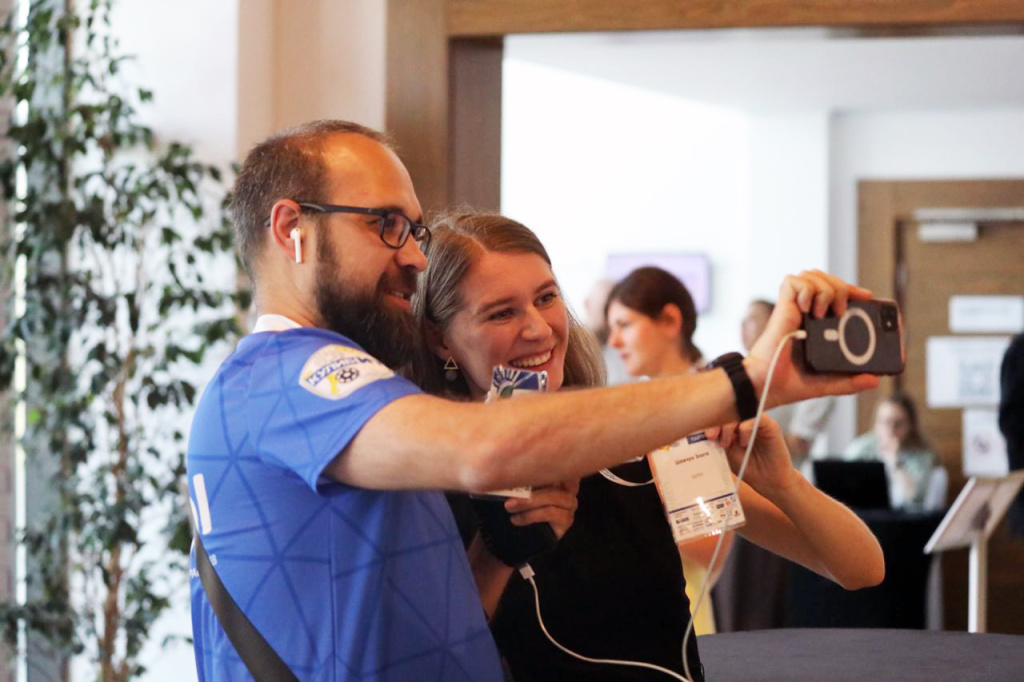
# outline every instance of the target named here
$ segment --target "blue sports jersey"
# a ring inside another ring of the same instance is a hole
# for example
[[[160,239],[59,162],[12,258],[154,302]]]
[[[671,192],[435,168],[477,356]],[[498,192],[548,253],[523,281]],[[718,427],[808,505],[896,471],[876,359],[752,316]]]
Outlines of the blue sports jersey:
[[[422,491],[375,491],[346,486],[323,476],[324,469],[378,410],[395,400],[419,391],[345,337],[318,328],[250,334],[222,365],[200,401],[192,427],[188,451],[188,476],[193,515],[212,563],[232,598],[300,680],[501,680],[500,663],[454,521],[441,493]],[[192,556],[191,586],[194,645],[200,681],[251,679],[208,604]]]

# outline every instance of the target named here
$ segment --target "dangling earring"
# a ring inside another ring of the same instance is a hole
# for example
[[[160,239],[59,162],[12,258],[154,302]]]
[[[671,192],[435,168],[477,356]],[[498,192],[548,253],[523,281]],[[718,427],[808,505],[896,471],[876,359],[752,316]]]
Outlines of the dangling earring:
[[[453,357],[449,356],[445,363],[443,368],[445,372],[445,379],[450,382],[453,382],[457,380],[459,367]]]

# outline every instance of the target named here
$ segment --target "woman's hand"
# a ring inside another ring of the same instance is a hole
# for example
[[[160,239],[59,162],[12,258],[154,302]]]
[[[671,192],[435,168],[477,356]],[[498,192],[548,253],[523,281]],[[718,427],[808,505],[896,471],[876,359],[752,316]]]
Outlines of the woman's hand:
[[[791,457],[783,435],[777,422],[767,415],[763,415],[743,480],[756,490],[770,499],[776,491],[784,490],[791,486],[799,476],[797,471],[793,467]],[[717,440],[725,450],[731,467],[734,473],[738,473],[752,433],[754,420],[749,420],[738,424],[734,423],[706,430],[708,438]]]
[[[786,277],[780,289],[777,303],[764,332],[758,339],[744,363],[758,393],[763,390],[769,364],[777,346],[790,333],[800,328],[803,313],[808,313],[820,319],[831,309],[836,315],[843,315],[850,300],[866,300],[871,298],[871,291],[850,284],[833,275],[817,270],[810,270]],[[798,372],[787,349],[780,354],[770,388],[768,405],[772,406],[820,396],[852,393],[876,387],[879,379],[872,375],[806,375]]]
[[[505,502],[505,508],[510,514],[513,525],[522,526],[543,522],[549,523],[560,540],[573,524],[575,511],[578,506],[577,495],[579,488],[579,479],[549,486],[535,487],[530,498],[511,498]]]
[[[815,488],[793,466],[779,425],[771,418],[763,416],[739,492],[747,522],[738,532],[749,540],[834,581],[848,590],[878,585],[884,578],[884,557],[878,542],[862,520],[847,508]],[[706,430],[707,438],[715,438],[725,448],[731,467],[738,472],[752,433],[753,419],[745,422]]]

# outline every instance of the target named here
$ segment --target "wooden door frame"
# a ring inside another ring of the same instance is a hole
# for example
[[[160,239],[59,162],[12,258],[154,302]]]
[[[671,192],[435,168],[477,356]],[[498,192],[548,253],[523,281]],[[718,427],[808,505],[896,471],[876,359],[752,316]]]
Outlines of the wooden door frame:
[[[897,297],[898,278],[914,277],[914,272],[902,273],[898,269],[900,242],[914,234],[910,231],[916,223],[914,212],[922,207],[941,209],[967,209],[1016,208],[1020,203],[1020,179],[986,179],[982,180],[872,180],[858,182],[858,281],[880,296]],[[943,553],[944,629],[963,629],[967,622],[967,564],[964,550]],[[998,593],[1004,598],[1021,586],[1018,568],[1023,555],[1018,542],[1005,536],[1003,525],[989,543],[990,600]],[[865,393],[858,395],[858,433],[869,431],[876,398],[893,387],[891,379],[884,381],[877,394]],[[965,483],[960,462],[946,462],[951,492],[955,492]],[[1019,628],[1021,609],[1003,612],[1003,617],[1014,618]],[[998,607],[990,605],[990,626],[992,610],[1016,603],[1007,600]],[[909,324],[914,324],[913,310],[908,308]],[[1007,221],[992,219],[996,224]]]
[[[460,202],[496,210],[500,203],[501,138],[501,66],[504,36],[511,34],[536,33],[820,26],[870,31],[874,34],[939,31],[962,26],[999,25],[1015,31],[1024,28],[1024,4],[1016,0],[867,0],[731,0],[646,0],[628,5],[619,0],[387,0],[387,80],[386,125],[410,171],[423,206],[429,212]]]
[[[857,283],[870,289],[878,297],[897,298],[897,267],[901,236],[907,225],[915,223],[914,210],[926,203],[931,208],[976,208],[990,206],[1001,197],[1012,196],[1020,179],[948,180],[866,180],[858,182],[857,234]],[[869,430],[873,417],[874,406],[879,396],[888,394],[896,387],[894,379],[886,377],[878,389],[857,395],[857,433]]]

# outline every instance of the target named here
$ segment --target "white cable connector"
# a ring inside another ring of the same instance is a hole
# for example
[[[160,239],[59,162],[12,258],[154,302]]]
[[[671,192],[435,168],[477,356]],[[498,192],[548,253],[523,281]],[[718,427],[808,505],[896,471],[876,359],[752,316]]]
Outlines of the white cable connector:
[[[772,357],[754,421],[749,442],[739,469],[735,483],[735,493],[730,500],[723,516],[723,522],[715,548],[709,566],[714,567],[723,544],[733,502],[739,499],[739,487],[744,475],[766,405],[769,389],[778,359],[789,341],[795,339],[806,339],[807,333],[803,330],[797,330],[788,334],[781,340]],[[688,641],[693,632],[694,619],[703,602],[709,586],[713,570],[709,569],[702,584],[698,598],[691,610],[691,616],[685,633],[682,647],[684,670],[688,678],[692,678],[686,655],[686,649]]]

